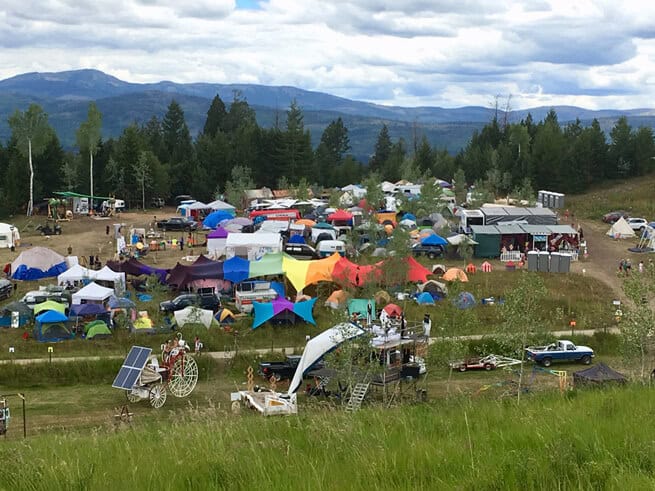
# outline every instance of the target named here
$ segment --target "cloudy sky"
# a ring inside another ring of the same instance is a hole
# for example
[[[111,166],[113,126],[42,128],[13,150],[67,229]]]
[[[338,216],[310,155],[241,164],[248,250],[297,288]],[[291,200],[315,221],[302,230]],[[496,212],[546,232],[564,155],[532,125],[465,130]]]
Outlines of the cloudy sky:
[[[0,79],[31,71],[58,71],[81,68],[96,68],[130,82],[239,82],[294,86],[382,104],[454,107],[469,105],[490,106],[495,96],[511,97],[511,109],[567,104],[594,109],[655,107],[655,2],[642,0],[263,0],[4,0],[0,1]]]

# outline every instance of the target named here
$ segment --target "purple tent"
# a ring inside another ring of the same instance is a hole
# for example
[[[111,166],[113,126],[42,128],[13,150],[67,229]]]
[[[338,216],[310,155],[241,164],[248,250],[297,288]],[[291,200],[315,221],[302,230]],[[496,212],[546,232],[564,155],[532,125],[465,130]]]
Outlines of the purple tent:
[[[155,275],[159,277],[160,281],[164,281],[169,271],[170,270],[154,268],[144,264],[133,258],[123,262],[117,261],[108,261],[107,265],[113,272],[123,272],[127,274],[135,276],[146,275]]]
[[[168,284],[178,289],[182,289],[195,280],[211,279],[220,280],[224,279],[223,262],[218,261],[214,261],[202,255],[191,265],[183,265],[179,263],[171,270],[167,280]]]
[[[229,233],[226,229],[220,226],[214,230],[207,235],[208,240],[209,239],[214,238],[220,239],[221,238],[227,238],[227,237]]]

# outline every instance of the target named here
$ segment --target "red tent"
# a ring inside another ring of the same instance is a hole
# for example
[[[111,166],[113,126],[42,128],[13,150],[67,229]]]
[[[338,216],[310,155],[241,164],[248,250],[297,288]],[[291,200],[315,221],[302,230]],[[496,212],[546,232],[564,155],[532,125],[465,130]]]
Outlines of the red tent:
[[[402,314],[402,308],[399,306],[395,304],[388,304],[382,309],[391,317],[400,317]]]
[[[352,220],[353,216],[352,214],[344,210],[338,210],[333,213],[329,215],[328,214],[327,221],[333,222],[331,221],[348,221]]]
[[[383,273],[382,269],[380,268],[381,262],[371,265],[365,265],[359,266],[348,259],[342,256],[334,266],[332,273],[332,277],[334,281],[342,285],[346,285],[360,287],[368,283],[379,281]]]
[[[417,282],[425,283],[427,281],[427,277],[433,273],[431,271],[422,265],[411,256],[410,255],[407,259],[408,266],[407,279],[408,282],[416,283]]]

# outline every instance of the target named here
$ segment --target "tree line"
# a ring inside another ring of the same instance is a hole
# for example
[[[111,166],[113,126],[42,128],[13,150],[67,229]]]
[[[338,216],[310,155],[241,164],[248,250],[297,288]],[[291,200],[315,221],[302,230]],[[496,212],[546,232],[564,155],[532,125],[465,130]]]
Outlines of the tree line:
[[[471,183],[495,196],[511,193],[528,194],[535,188],[571,193],[580,192],[600,181],[643,175],[654,170],[655,142],[651,127],[632,128],[624,116],[618,120],[607,137],[596,119],[586,128],[578,121],[561,126],[553,109],[541,122],[535,123],[530,115],[518,123],[502,122],[496,117],[472,136],[467,146],[454,155],[443,148],[433,148],[426,137],[418,135],[410,143],[402,139],[393,140],[386,125],[382,125],[368,163],[361,163],[352,156],[348,129],[340,117],[325,128],[316,149],[312,148],[309,130],[305,129],[302,110],[294,100],[281,122],[279,117],[271,128],[259,127],[249,103],[236,92],[229,106],[217,95],[211,102],[203,129],[193,139],[180,104],[172,99],[163,118],[153,117],[144,124],[134,123],[125,128],[119,138],[101,139],[102,116],[92,101],[87,118],[77,129],[77,151],[65,151],[41,107],[33,103],[25,112],[16,111],[9,119],[12,135],[5,145],[0,144],[0,172],[6,177],[1,184],[0,214],[31,211],[31,195],[37,205],[57,191],[69,190],[96,196],[115,196],[124,199],[132,206],[144,206],[152,195],[165,198],[188,193],[201,200],[210,200],[217,196],[234,196],[234,189],[243,186],[291,187],[306,188],[305,183],[317,187],[332,187],[361,182],[369,175],[393,182],[402,179],[417,182],[431,176],[454,181],[461,192]]]

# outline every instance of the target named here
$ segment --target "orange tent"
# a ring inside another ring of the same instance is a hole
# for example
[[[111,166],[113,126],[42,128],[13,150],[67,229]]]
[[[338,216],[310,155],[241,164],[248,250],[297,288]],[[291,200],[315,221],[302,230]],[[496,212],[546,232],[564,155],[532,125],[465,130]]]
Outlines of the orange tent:
[[[316,222],[310,219],[303,219],[305,218],[297,220],[294,223],[298,225],[303,225],[308,227],[312,227],[316,225]]]
[[[465,272],[458,268],[450,268],[445,273],[442,278],[447,281],[455,281],[457,280],[461,282],[469,282],[468,278]]]
[[[329,296],[325,303],[326,306],[336,309],[341,307],[345,307],[348,299],[348,294],[343,290],[336,290]]]

